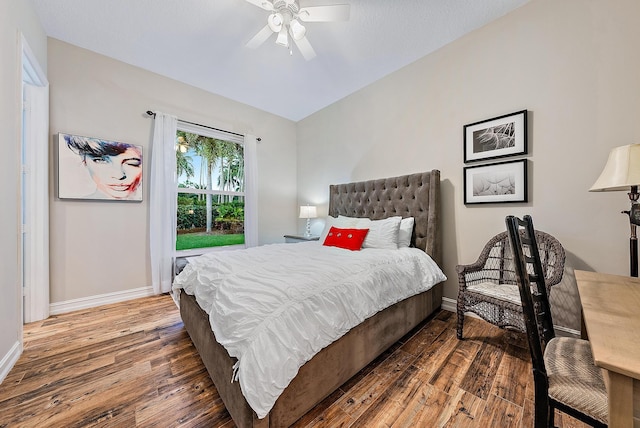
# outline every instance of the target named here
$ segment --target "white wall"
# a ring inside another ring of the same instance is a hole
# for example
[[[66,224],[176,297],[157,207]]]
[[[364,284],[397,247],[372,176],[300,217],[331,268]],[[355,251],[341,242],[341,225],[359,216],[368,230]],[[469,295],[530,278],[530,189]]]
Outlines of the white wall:
[[[174,114],[181,119],[240,133],[251,133],[263,138],[258,145],[259,194],[259,243],[283,242],[283,234],[290,233],[296,221],[296,162],[295,123],[276,116],[54,39],[49,39],[50,131],[52,135],[60,132],[96,137],[142,145],[146,162],[143,179],[143,203],[119,202],[74,201],[58,199],[54,178],[51,187],[51,252],[51,303],[57,303],[115,292],[151,286],[148,244],[148,179],[153,121],[144,112],[151,110]],[[51,167],[52,175],[57,173],[54,147]]]
[[[22,33],[44,70],[46,70],[46,37],[30,2],[22,0],[5,0],[0,3],[0,129],[2,133],[0,164],[0,199],[3,205],[0,214],[0,326],[0,380],[15,354],[22,330],[21,295],[20,284],[21,278],[20,261],[18,253],[20,233],[19,229],[20,201],[19,185],[20,181],[21,63],[19,48],[20,33]]]
[[[457,299],[456,264],[474,262],[486,240],[505,229],[504,216],[531,214],[536,227],[558,237],[568,252],[569,267],[628,275],[628,221],[619,211],[629,208],[626,193],[591,193],[587,191],[598,176],[612,147],[640,142],[640,25],[640,3],[636,0],[534,0],[523,7],[309,117],[298,123],[298,199],[322,204],[325,215],[328,184],[398,175],[433,169],[442,170],[443,267],[448,278],[444,293],[447,298]],[[470,206],[463,205],[463,125],[524,109],[530,112],[529,155],[531,170],[529,203]],[[572,280],[572,269],[567,270],[566,280]]]

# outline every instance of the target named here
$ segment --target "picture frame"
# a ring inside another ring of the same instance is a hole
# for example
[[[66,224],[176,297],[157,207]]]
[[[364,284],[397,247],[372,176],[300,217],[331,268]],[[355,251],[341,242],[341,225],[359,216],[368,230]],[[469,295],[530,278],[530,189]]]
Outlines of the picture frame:
[[[63,133],[59,133],[57,148],[57,176],[58,198],[63,199],[113,201],[142,201],[143,155],[143,146],[97,138]]]
[[[527,109],[501,116],[466,125],[463,127],[464,141],[464,163],[474,162],[511,156],[527,154]]]
[[[517,203],[528,202],[527,163],[526,159],[510,161],[467,167],[464,168],[464,204],[505,203]]]

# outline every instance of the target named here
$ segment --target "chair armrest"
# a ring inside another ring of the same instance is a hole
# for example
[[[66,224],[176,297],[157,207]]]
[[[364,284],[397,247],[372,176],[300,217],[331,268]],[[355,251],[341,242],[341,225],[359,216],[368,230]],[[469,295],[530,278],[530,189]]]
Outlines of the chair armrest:
[[[459,291],[466,290],[467,284],[466,275],[470,273],[482,271],[484,267],[484,261],[479,260],[471,264],[463,265],[456,265],[456,270],[458,277],[459,287]]]
[[[492,251],[495,245],[499,245],[501,249],[506,245],[508,236],[506,231],[496,235],[486,243],[476,261],[472,264],[460,265],[455,266],[458,275],[459,287],[459,293],[463,292],[467,287],[467,275],[485,270],[485,266]],[[477,282],[484,281],[480,274],[478,278],[470,281],[473,282]]]
[[[485,261],[483,261],[479,260],[471,264],[463,265],[456,265],[456,271],[459,275],[483,270],[485,263]]]

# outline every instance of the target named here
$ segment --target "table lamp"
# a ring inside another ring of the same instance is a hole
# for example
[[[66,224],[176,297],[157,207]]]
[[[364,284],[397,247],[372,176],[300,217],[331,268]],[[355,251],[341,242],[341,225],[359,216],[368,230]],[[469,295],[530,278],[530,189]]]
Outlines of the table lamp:
[[[621,212],[628,215],[630,222],[630,276],[634,277],[638,277],[638,245],[636,231],[636,225],[640,224],[640,209],[638,187],[640,184],[640,143],[612,148],[608,160],[601,174],[589,191],[627,191],[631,204],[630,210]]]
[[[310,224],[310,218],[316,218],[317,216],[316,206],[304,205],[306,206],[300,206],[300,211],[299,218],[306,218],[306,228],[305,237],[311,237]]]

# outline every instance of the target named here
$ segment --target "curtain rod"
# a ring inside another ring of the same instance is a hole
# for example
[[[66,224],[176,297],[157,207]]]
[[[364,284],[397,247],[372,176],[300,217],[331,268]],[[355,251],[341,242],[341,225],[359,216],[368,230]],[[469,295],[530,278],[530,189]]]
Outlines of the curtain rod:
[[[244,137],[244,134],[240,134],[238,133],[225,130],[209,126],[196,123],[178,119],[179,121],[184,123],[202,127],[234,135]],[[155,117],[156,116],[155,112],[149,110],[145,112],[147,115]],[[256,138],[257,141],[261,141],[261,138],[257,137]]]

